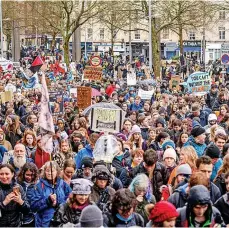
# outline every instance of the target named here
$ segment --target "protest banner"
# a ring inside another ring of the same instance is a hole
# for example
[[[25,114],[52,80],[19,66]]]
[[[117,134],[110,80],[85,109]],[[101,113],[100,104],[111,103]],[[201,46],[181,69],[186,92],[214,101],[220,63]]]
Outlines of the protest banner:
[[[86,66],[84,70],[84,79],[93,80],[101,80],[102,76],[102,67],[98,67]]]
[[[180,83],[180,76],[178,75],[174,75],[176,76],[172,76],[169,82],[169,88],[172,90],[175,85],[177,91],[181,88],[179,87]]]
[[[79,86],[81,87],[77,87],[77,106],[82,109],[84,109],[91,105],[91,97],[92,91],[91,87],[87,87]]]
[[[208,72],[194,72],[193,74],[189,75],[187,82],[187,84],[188,92],[193,94],[196,95],[203,95],[207,93],[210,89],[211,85],[211,78]]]
[[[127,85],[129,86],[136,85],[136,72],[135,74],[134,70],[131,69],[131,71],[128,71],[127,76]]]
[[[63,92],[61,91],[51,91],[53,92],[49,92],[49,97],[50,103],[52,114],[53,116],[58,115],[63,114],[64,105]]]
[[[151,98],[154,93],[154,89],[150,91],[146,91],[141,89],[139,89],[138,94],[138,96],[140,96],[142,100],[151,100]]]
[[[101,132],[108,132],[117,133],[121,131],[121,129],[123,121],[123,114],[122,110],[117,109],[99,108],[92,108],[89,119],[92,121],[90,121],[91,125],[91,129],[94,131]]]

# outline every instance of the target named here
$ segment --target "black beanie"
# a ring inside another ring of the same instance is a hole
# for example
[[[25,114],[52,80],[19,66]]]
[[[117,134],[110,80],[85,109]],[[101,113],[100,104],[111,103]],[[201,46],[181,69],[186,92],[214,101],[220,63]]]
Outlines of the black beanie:
[[[218,147],[213,143],[209,144],[205,151],[205,155],[206,155],[213,159],[215,158],[219,158],[220,156],[220,151]]]
[[[84,157],[81,162],[81,168],[87,168],[85,167],[92,168],[93,168],[93,161],[91,157]]]
[[[205,133],[205,129],[204,128],[200,126],[197,126],[193,128],[191,132],[191,134],[194,138],[204,133]]]

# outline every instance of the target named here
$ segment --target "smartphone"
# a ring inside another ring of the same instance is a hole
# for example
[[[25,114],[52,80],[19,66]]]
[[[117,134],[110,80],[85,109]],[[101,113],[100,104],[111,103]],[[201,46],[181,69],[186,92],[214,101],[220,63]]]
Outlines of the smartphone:
[[[20,187],[17,185],[13,187],[13,192],[16,194],[14,195],[19,195],[20,193]]]

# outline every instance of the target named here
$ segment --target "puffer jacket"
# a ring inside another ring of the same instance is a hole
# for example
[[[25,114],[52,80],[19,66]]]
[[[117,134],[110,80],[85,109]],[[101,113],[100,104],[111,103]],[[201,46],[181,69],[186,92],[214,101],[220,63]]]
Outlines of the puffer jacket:
[[[229,223],[229,215],[228,217],[229,213],[229,193],[226,193],[228,194],[224,194],[221,198],[218,199],[214,205],[220,212],[226,225],[228,225]]]
[[[20,185],[20,189],[21,197],[24,202],[21,206],[17,203],[13,201],[11,201],[7,206],[3,205],[3,202],[8,194],[10,194],[13,190],[13,186],[16,184],[13,182],[9,185],[2,184],[0,181],[0,209],[1,213],[0,220],[0,227],[17,227],[21,225],[21,223],[20,219],[21,213],[24,214],[28,213],[30,209],[28,202],[26,198],[26,195],[22,187]]]
[[[89,144],[84,147],[86,148],[81,149],[77,154],[75,157],[75,160],[77,169],[80,169],[81,167],[81,162],[84,157],[89,157],[93,158],[93,152],[91,147]]]
[[[214,183],[219,189],[221,193],[221,195],[223,195],[227,192],[226,188],[225,179],[225,173],[221,173],[223,174],[218,175],[215,180]]]
[[[86,206],[91,205],[92,205],[92,203],[84,205],[76,209],[71,208],[68,203],[65,203],[61,204],[55,214],[53,219],[51,223],[52,225],[50,226],[58,227],[62,226],[68,223],[76,224],[79,223],[79,219],[82,211]]]
[[[104,217],[104,227],[144,227],[144,221],[141,215],[137,213],[132,213],[131,218],[130,218],[127,220],[126,221],[118,217],[116,216],[118,215],[105,214]]]
[[[200,157],[203,155],[206,148],[207,147],[205,143],[203,144],[197,144],[195,141],[193,136],[191,136],[187,139],[189,140],[184,144],[184,147],[189,146],[193,146],[199,158]]]
[[[35,227],[48,227],[57,207],[61,204],[65,202],[67,198],[71,191],[71,189],[68,184],[58,177],[57,180],[53,190],[51,183],[50,183],[45,179],[41,178],[39,181],[29,193],[28,195],[28,199],[29,199],[32,211],[35,213]],[[49,196],[54,193],[57,197],[57,203],[56,207],[53,207],[51,201],[50,203]]]
[[[169,174],[166,168],[162,163],[156,162],[156,164],[153,173],[153,177],[151,181],[152,185],[152,193],[155,197],[157,201],[160,201],[161,197],[161,194],[160,187],[167,184],[169,178]],[[147,175],[148,177],[148,174],[145,168],[144,169],[143,161],[141,164],[134,168],[130,175],[132,175],[132,178],[136,176],[138,174],[143,173]]]

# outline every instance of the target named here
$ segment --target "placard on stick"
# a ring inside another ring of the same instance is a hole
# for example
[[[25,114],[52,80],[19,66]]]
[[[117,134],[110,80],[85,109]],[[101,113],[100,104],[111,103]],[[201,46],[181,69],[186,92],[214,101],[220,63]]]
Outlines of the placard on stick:
[[[91,92],[91,87],[86,87],[80,86],[82,87],[77,87],[77,106],[82,109],[84,109],[91,105],[91,96],[92,90]]]
[[[169,88],[172,90],[173,87],[176,86],[176,90],[178,91],[180,87],[179,88],[180,80],[180,76],[178,75],[174,76],[172,76],[169,82]]]
[[[123,120],[123,115],[122,110],[117,109],[99,108],[92,108],[90,115],[90,117],[91,129],[95,131],[102,132],[106,131],[107,132],[111,132],[116,133],[121,131],[121,128]]]
[[[102,78],[102,67],[98,67],[86,66],[84,70],[84,79],[95,80],[101,80]]]

